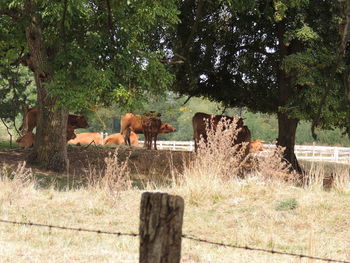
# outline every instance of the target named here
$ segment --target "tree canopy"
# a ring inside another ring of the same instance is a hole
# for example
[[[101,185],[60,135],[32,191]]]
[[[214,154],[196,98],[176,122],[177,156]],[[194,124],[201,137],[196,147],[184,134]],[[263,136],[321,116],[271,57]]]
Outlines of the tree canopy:
[[[49,169],[66,170],[68,166],[65,142],[68,111],[80,111],[86,109],[93,109],[98,105],[108,105],[115,102],[131,107],[147,99],[147,93],[160,93],[170,86],[172,77],[161,60],[164,56],[164,51],[158,48],[165,28],[169,28],[178,21],[175,1],[169,0],[135,1],[91,0],[56,1],[44,0],[5,0],[0,2],[0,35],[5,37],[0,39],[1,65],[7,65],[9,70],[15,71],[18,64],[26,65],[33,73],[37,91],[37,104],[39,109],[35,148],[30,159],[41,164]]]
[[[229,107],[246,107],[254,112],[276,113],[278,121],[278,144],[287,148],[284,158],[290,162],[297,171],[301,172],[294,154],[295,134],[300,120],[311,120],[315,126],[332,130],[335,126],[350,131],[350,69],[348,63],[348,40],[350,32],[350,0],[343,1],[295,0],[200,0],[196,1],[154,0],[149,1],[83,0],[66,0],[53,2],[48,0],[3,0],[0,4],[0,40],[0,70],[19,79],[27,73],[18,69],[18,65],[25,65],[33,74],[39,108],[37,138],[32,159],[51,169],[63,170],[67,167],[65,139],[68,111],[77,112],[88,109],[94,111],[98,106],[116,104],[133,110],[148,100],[152,94],[161,94],[168,89],[190,97],[202,96],[220,102]],[[0,83],[3,92],[8,84]]]
[[[221,1],[199,0],[201,1],[182,1],[179,6],[181,23],[178,24],[172,36],[168,37],[168,46],[174,51],[170,54],[184,58],[185,64],[173,68],[176,78],[173,89],[187,96],[202,96],[221,102],[230,107],[247,107],[253,111],[267,113],[277,113],[279,126],[278,143],[286,148],[285,158],[291,162],[296,169],[300,171],[294,155],[295,134],[297,125],[300,120],[311,120],[319,127],[330,129],[336,127],[345,128],[349,126],[348,118],[349,110],[347,96],[345,92],[344,74],[346,70],[346,52],[340,53],[343,42],[347,43],[348,32],[345,8],[350,6],[348,1],[329,1],[307,0],[284,1],[280,0],[269,1],[257,0],[239,1],[241,0]]]
[[[156,45],[160,40],[162,27],[169,26],[177,22],[177,10],[173,1],[114,1],[90,1],[82,0],[66,1],[5,0],[0,3],[0,34],[5,37],[1,39],[2,61],[10,65],[21,62],[28,63],[26,55],[30,52],[28,45],[28,37],[25,32],[29,20],[35,16],[35,22],[39,25],[42,32],[43,47],[47,54],[47,65],[50,75],[47,87],[51,96],[58,97],[61,104],[73,111],[78,111],[83,109],[114,102],[131,105],[145,98],[144,92],[162,92],[169,86],[172,79],[171,75],[165,70],[164,64],[158,60],[164,56],[162,50],[156,49]],[[31,7],[32,13],[28,12]]]
[[[184,1],[180,7],[181,13],[181,22],[177,27],[175,39],[169,38],[169,44],[176,53],[186,58],[184,65],[174,67],[176,75],[176,84],[173,89],[190,96],[204,96],[232,107],[240,107],[245,106],[254,111],[273,113],[280,111],[288,112],[289,116],[307,120],[315,119],[317,109],[325,87],[329,82],[333,87],[328,97],[327,104],[322,112],[320,124],[326,128],[333,126],[344,126],[345,122],[346,100],[340,72],[342,68],[341,64],[337,65],[337,75],[331,76],[330,69],[335,62],[341,37],[339,27],[343,21],[337,8],[332,1],[231,1],[232,5],[225,1],[202,1],[195,2]],[[288,74],[288,81],[293,93],[285,101],[281,101],[281,93],[278,82],[281,68]],[[286,54],[281,54],[281,40],[288,50]],[[284,28],[282,39],[278,31],[281,23]]]

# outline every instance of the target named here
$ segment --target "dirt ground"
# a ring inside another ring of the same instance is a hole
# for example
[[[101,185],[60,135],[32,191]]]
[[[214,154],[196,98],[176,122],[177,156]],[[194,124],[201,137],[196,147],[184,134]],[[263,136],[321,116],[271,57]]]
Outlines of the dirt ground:
[[[128,147],[124,146],[114,147],[106,147],[90,145],[91,146],[74,146],[68,145],[68,155],[70,163],[70,167],[68,176],[85,177],[92,169],[96,169],[98,171],[106,167],[105,158],[111,155],[117,150],[118,157],[118,161],[123,162],[128,158],[128,165],[132,175],[136,175],[139,177],[160,177],[169,178],[172,171],[176,170],[181,172],[184,162],[190,159],[193,153],[184,151],[152,150],[147,150],[141,147]],[[27,155],[30,153],[31,149],[24,150],[19,148],[14,148],[16,149],[0,150],[0,168],[4,165],[15,168],[21,163],[26,160]],[[49,175],[58,175],[51,172],[46,171],[37,166],[27,165],[25,166],[32,169],[34,174]],[[68,175],[59,175],[63,177]]]

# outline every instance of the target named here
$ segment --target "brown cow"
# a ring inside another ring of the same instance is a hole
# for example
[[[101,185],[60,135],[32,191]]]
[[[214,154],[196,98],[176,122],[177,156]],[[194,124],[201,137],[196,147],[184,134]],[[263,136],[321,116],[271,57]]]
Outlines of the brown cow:
[[[84,133],[76,134],[76,138],[68,141],[68,144],[89,144],[93,143],[102,145],[103,143],[103,137],[101,134],[101,133],[96,132],[93,132],[89,133]]]
[[[130,145],[130,137],[129,135],[131,131],[135,132],[137,134],[143,134],[142,123],[142,115],[130,113],[126,113],[126,114],[121,116],[121,128],[120,133],[124,136],[126,145]],[[165,124],[161,124],[160,130],[158,134],[158,135],[170,133],[176,131],[176,129],[172,127],[172,125],[168,123],[163,123]]]
[[[151,113],[147,113],[143,115],[142,122],[142,127],[143,133],[145,137],[145,141],[144,145],[147,149],[151,149],[152,147],[152,141],[154,141],[154,149],[157,150],[156,144],[157,136],[160,132],[161,125],[160,114],[156,114],[152,112]]]
[[[84,116],[75,115],[73,114],[69,114],[68,116],[67,129],[67,141],[75,138],[76,136],[74,132],[75,129],[80,128],[85,128],[89,127],[87,122]],[[28,106],[25,106],[24,121],[20,127],[19,130],[24,130],[25,134],[27,132],[32,132],[35,127],[36,127],[37,123],[38,108],[34,108],[28,109]]]
[[[72,139],[75,139],[76,137],[75,131],[75,127],[70,125],[71,124],[67,124],[67,132],[66,136],[67,142]]]
[[[85,117],[86,116],[80,115],[69,114],[68,117],[68,125],[70,125],[75,128],[73,129],[82,128],[88,128],[89,126],[87,121]]]
[[[35,108],[28,109],[28,107],[25,108],[24,116],[24,120],[22,124],[19,129],[22,130],[24,130],[25,134],[27,132],[32,132],[35,127],[36,127],[38,110],[39,109]]]
[[[247,147],[248,151],[248,153],[254,153],[259,151],[263,151],[263,142],[265,141],[258,139],[254,141],[251,141],[249,142]]]
[[[113,134],[104,139],[104,145],[110,145],[114,144],[117,145],[121,145],[125,144],[125,141],[123,135],[120,133],[117,133]],[[130,141],[132,146],[139,146],[139,137],[133,132],[131,132],[130,137]]]
[[[207,134],[206,130],[208,124],[208,129],[212,129],[216,130],[217,125],[222,118],[233,122],[235,118],[221,115],[210,115],[205,113],[197,112],[192,119],[193,130],[194,132],[193,137],[195,144],[195,151],[197,151],[198,145],[199,140],[203,137],[205,143],[207,140]],[[232,143],[233,145],[240,144],[244,142],[249,142],[251,139],[251,135],[250,131],[248,127],[244,125],[243,120],[240,116],[236,122],[236,129],[239,129],[238,133],[236,137]]]
[[[35,141],[35,134],[34,134],[31,132],[27,132],[21,137],[16,140],[20,147],[25,149],[29,148],[33,146]]]
[[[263,142],[265,141],[261,140],[258,139],[254,141],[250,141],[245,149],[245,151],[241,158],[240,166],[244,168],[249,169],[253,168],[254,164],[258,164],[258,163],[253,154],[260,151],[263,151]],[[255,162],[254,160],[255,158]]]

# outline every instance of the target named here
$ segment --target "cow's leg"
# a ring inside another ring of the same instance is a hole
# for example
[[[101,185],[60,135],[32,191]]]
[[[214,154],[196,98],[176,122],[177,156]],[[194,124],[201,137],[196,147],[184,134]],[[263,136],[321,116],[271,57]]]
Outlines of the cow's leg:
[[[154,149],[157,150],[157,145],[156,144],[157,138],[157,134],[154,134]]]
[[[149,143],[149,133],[147,129],[148,128],[144,128],[143,130],[144,138],[144,148],[148,149],[149,145],[148,147]]]
[[[131,130],[130,127],[126,129],[126,133],[124,138],[125,142],[126,145],[131,146],[130,138],[131,134]]]
[[[147,147],[148,140],[146,139],[148,139],[147,132],[144,128],[143,132],[144,136],[144,148],[148,148]]]
[[[152,133],[150,132],[148,132],[148,142],[147,149],[149,149],[149,151],[152,147]]]

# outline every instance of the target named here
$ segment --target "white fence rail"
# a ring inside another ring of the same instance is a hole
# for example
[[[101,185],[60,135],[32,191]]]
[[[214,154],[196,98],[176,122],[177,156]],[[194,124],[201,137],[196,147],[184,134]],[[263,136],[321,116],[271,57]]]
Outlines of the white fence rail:
[[[295,145],[295,153],[298,159],[306,160],[321,161],[329,162],[346,163],[350,163],[350,147],[334,147],[328,146],[306,145]],[[194,151],[194,141],[157,141],[157,148],[177,151]],[[264,150],[261,154],[267,153],[273,150],[277,146],[270,144],[264,144]],[[143,145],[143,140],[139,142]]]

